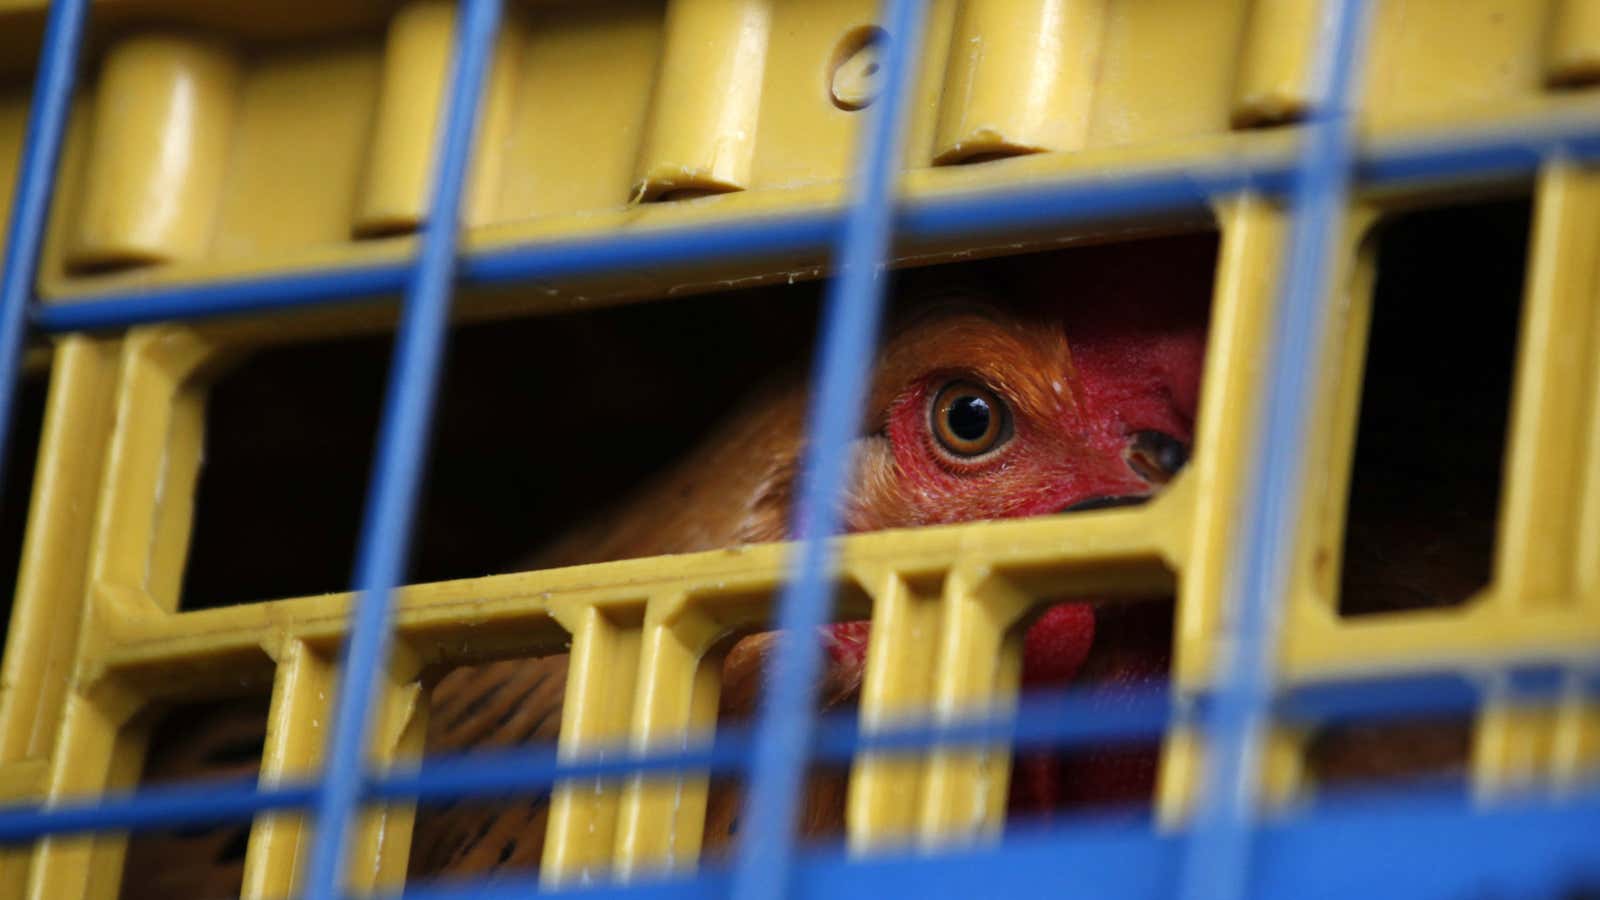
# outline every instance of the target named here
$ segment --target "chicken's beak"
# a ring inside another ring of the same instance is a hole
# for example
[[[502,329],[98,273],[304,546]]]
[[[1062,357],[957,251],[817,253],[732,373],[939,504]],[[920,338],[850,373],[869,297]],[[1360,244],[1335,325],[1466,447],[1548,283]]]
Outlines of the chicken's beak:
[[[1091,497],[1061,508],[1060,512],[1079,512],[1137,505],[1146,502],[1156,489],[1170,481],[1187,463],[1189,456],[1188,447],[1182,442],[1162,432],[1148,430],[1134,433],[1125,453],[1127,464],[1142,479],[1151,485],[1150,493]]]

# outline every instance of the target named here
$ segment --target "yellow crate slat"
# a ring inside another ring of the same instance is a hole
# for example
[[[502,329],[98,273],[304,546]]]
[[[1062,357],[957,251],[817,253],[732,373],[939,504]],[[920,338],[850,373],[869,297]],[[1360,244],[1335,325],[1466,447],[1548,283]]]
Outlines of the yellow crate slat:
[[[1283,213],[1259,198],[1243,197],[1223,206],[1219,215],[1221,228],[1205,368],[1201,382],[1201,413],[1195,425],[1195,452],[1189,466],[1190,483],[1203,483],[1211,489],[1197,494],[1187,564],[1179,574],[1182,595],[1176,611],[1172,678],[1180,689],[1202,684],[1211,664],[1211,642],[1219,628],[1228,582],[1226,553],[1236,517],[1237,496],[1249,482],[1244,466],[1249,447],[1234,417],[1217,414],[1221,408],[1246,413],[1257,406],[1258,361],[1248,349],[1265,342],[1270,322],[1262,310],[1270,309],[1287,234]]]
[[[729,607],[725,628],[755,616],[749,597],[773,595],[787,573],[785,545],[754,545],[745,548],[409,586],[397,592],[394,603],[396,631],[432,662],[464,663],[518,653],[559,652],[566,633],[555,624],[555,610],[575,602],[605,608],[642,609],[645,596],[682,593],[713,609],[722,601]],[[1049,530],[1038,530],[1038,523],[1004,522],[930,529],[854,536],[840,541],[845,569],[877,570],[890,563],[914,573],[944,570],[953,558],[978,557],[1041,595],[1090,593],[1118,587],[1131,594],[1159,590],[1168,582],[1152,517],[1167,514],[1169,496],[1148,508],[1051,521]],[[268,644],[282,633],[332,646],[343,636],[352,596],[332,594],[175,614],[158,613],[148,607],[104,618],[101,645],[92,651],[106,670],[182,664],[200,654],[234,655],[242,648]],[[477,646],[461,650],[464,636]]]
[[[92,693],[72,692],[65,701],[61,730],[52,757],[45,790],[46,799],[81,797],[111,790],[124,790],[136,783],[150,734],[150,723],[133,719],[140,705],[135,698],[113,688]],[[72,897],[107,898],[116,896],[126,842],[124,835],[110,834],[93,836],[66,835],[46,838],[38,842],[23,895],[31,900]]]
[[[558,750],[567,758],[621,745],[629,735],[641,658],[642,622],[619,620],[596,606],[583,606],[566,615],[556,613],[573,635]],[[597,782],[557,784],[553,789],[540,877],[551,885],[600,877],[612,862],[620,798],[616,785]]]
[[[651,597],[644,621],[629,730],[629,746],[639,750],[675,748],[708,736],[715,727],[721,684],[720,656],[708,653],[727,632],[729,626],[682,594]],[[687,772],[630,777],[623,788],[617,813],[614,858],[616,874],[623,879],[653,870],[691,868],[699,856],[710,780],[703,774]]]
[[[331,716],[336,670],[329,657],[302,641],[290,641],[281,649],[269,711],[259,782],[265,787],[314,775],[319,766]],[[310,829],[305,815],[290,811],[261,816],[253,823],[245,858],[241,897],[266,898],[291,896],[295,890],[300,865],[309,851]]]
[[[346,859],[345,885],[354,894],[398,892],[405,882],[416,806],[415,802],[390,802],[366,807],[359,816]],[[381,688],[366,763],[378,769],[400,764],[413,766],[422,757],[428,717],[427,693],[419,680],[421,661],[400,647],[394,655]]]
[[[1507,695],[1506,686],[1502,683],[1490,689],[1490,698],[1475,719],[1472,743],[1471,779],[1476,797],[1486,801],[1501,796],[1528,792],[1548,777],[1557,722],[1555,710],[1546,706],[1531,707],[1515,704]]]
[[[933,706],[937,651],[940,646],[942,578],[931,583],[906,578],[891,570],[870,581],[873,597],[872,624],[860,697],[860,710],[864,729],[891,724],[898,718],[914,716]],[[922,755],[905,754],[879,755],[867,754],[855,760],[847,791],[847,838],[853,852],[908,845],[917,835],[918,800],[926,768]]]
[[[1520,606],[1539,607],[1571,603],[1579,584],[1577,562],[1582,494],[1571,489],[1583,481],[1583,465],[1599,394],[1587,375],[1600,348],[1600,320],[1594,301],[1600,294],[1600,258],[1590,237],[1600,230],[1600,174],[1559,164],[1547,168],[1538,182],[1516,390],[1508,435],[1506,480],[1499,525],[1501,534],[1495,566],[1496,587]]]
[[[1556,792],[1570,792],[1591,781],[1595,770],[1600,764],[1600,708],[1589,698],[1584,697],[1576,685],[1570,685],[1560,701],[1558,719],[1553,737],[1552,786]]]
[[[85,501],[98,493],[113,425],[113,400],[120,346],[116,339],[74,337],[62,341],[53,368],[47,420],[40,444],[29,522],[0,679],[0,762],[9,765],[25,760],[43,760],[50,753],[73,672],[87,586],[93,504]]]
[[[1015,626],[1037,600],[985,566],[973,566],[953,571],[945,580],[931,710],[936,718],[949,722],[986,709],[1005,709],[1013,704],[1019,686],[1022,662],[1021,633]],[[925,846],[995,838],[1003,820],[1010,773],[1009,748],[936,748],[930,753],[923,779],[918,820],[918,842]]]

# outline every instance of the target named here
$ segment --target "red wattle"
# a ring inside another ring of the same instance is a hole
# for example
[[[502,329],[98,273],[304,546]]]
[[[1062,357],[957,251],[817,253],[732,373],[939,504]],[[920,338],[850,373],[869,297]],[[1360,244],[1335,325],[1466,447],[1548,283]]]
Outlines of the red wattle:
[[[1094,640],[1095,620],[1093,606],[1087,603],[1066,603],[1050,607],[1026,633],[1024,640],[1023,685],[1029,687],[1061,686],[1073,679],[1087,658]]]

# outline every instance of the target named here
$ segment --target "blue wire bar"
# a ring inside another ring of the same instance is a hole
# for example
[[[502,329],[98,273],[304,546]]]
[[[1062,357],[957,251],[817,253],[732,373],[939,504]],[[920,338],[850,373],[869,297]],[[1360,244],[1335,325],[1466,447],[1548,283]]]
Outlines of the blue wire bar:
[[[1276,328],[1265,373],[1265,401],[1251,453],[1258,478],[1250,487],[1238,530],[1218,674],[1214,682],[1216,697],[1201,730],[1205,775],[1185,855],[1180,895],[1187,900],[1237,900],[1250,894],[1264,731],[1269,725],[1281,603],[1286,591],[1298,527],[1311,402],[1325,326],[1332,246],[1342,225],[1353,163],[1354,125],[1349,110],[1370,4],[1364,0],[1335,0],[1329,8],[1331,38],[1320,61],[1325,97],[1307,125],[1292,203],[1293,225]]]
[[[6,238],[5,254],[0,273],[0,477],[4,474],[12,412],[35,277],[73,90],[84,22],[87,14],[87,0],[56,0],[49,9],[38,71],[31,100],[25,138]]]
[[[884,289],[882,271],[890,251],[899,171],[904,154],[907,113],[924,12],[922,0],[888,0],[882,13],[889,37],[882,65],[888,76],[873,113],[864,122],[852,202],[834,251],[835,275],[828,288],[807,419],[810,423],[791,533],[797,538],[792,574],[779,599],[777,616],[780,635],[760,714],[746,808],[733,877],[732,896],[741,900],[779,900],[790,893],[798,794],[805,775],[813,735],[815,695],[821,664],[817,631],[828,619],[832,601],[830,576],[837,550],[830,538],[840,530],[840,504],[851,469],[850,448],[863,413],[882,312]]]
[[[438,145],[431,211],[422,232],[420,255],[409,284],[388,385],[376,459],[364,515],[353,588],[361,593],[347,642],[323,778],[315,805],[315,841],[303,891],[309,900],[330,900],[341,892],[349,825],[361,801],[363,756],[381,668],[387,663],[391,638],[388,619],[391,592],[403,579],[441,367],[456,263],[460,200],[471,155],[480,97],[501,14],[501,0],[466,0],[457,13],[456,41],[448,104]]]

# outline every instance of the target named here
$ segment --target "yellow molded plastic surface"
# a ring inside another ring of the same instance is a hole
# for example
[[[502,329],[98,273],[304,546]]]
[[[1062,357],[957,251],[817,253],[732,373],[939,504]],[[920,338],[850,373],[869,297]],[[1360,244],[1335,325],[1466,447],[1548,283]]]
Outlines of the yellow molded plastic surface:
[[[933,160],[940,164],[959,163],[981,155],[1008,155],[1081,148],[1088,131],[1093,93],[1085,88],[1094,83],[1105,28],[1106,0],[1042,0],[1021,3],[1010,0],[971,0],[960,5],[948,59]]]
[[[168,262],[201,257],[208,251],[225,171],[238,87],[238,66],[230,49],[214,40],[178,34],[136,35],[118,42],[104,58],[95,103],[96,112],[82,200],[68,266],[85,268],[104,267],[121,263]]]
[[[727,192],[749,187],[772,16],[768,0],[672,0],[667,5],[660,58],[651,97],[650,122],[641,145],[633,195],[638,200],[654,200],[672,192]]]
[[[422,219],[452,8],[437,0],[363,5],[170,3],[97,3],[92,59],[72,120],[39,290],[52,303],[111,290],[403,258]],[[309,597],[177,613],[209,387],[218,369],[265,344],[385,326],[382,313],[357,311],[59,338],[22,570],[0,680],[0,796],[57,799],[131,783],[140,766],[153,706],[189,698],[271,692],[264,783],[315,771],[350,596]],[[469,250],[814,210],[838,204],[860,113],[837,90],[871,104],[871,0],[620,0],[614,3],[538,2],[513,7],[492,69],[466,219]],[[1345,219],[1309,450],[1306,504],[1280,647],[1278,682],[1444,666],[1471,671],[1518,654],[1587,659],[1600,639],[1600,275],[1600,174],[1554,163],[1530,186],[1536,206],[1492,584],[1463,609],[1341,620],[1334,607],[1373,277],[1372,225],[1411,196],[1359,196]],[[1247,195],[1219,200],[1212,223],[1221,237],[1195,459],[1148,508],[858,536],[842,541],[840,618],[873,617],[860,715],[869,728],[915,712],[947,717],[1016,696],[1019,621],[1056,597],[1176,594],[1173,689],[1201,689],[1212,673],[1240,499],[1288,221],[1281,207]],[[1309,0],[934,0],[913,101],[905,190],[913,198],[1290,154],[1296,131],[1245,127],[1293,120],[1304,107],[1320,5]],[[372,751],[380,765],[415,757],[426,722],[420,674],[428,666],[572,650],[560,752],[570,757],[604,745],[669,746],[714,727],[723,637],[767,620],[787,550],[762,547],[406,587],[396,599],[397,644]],[[1384,147],[1420,134],[1515,126],[1538,115],[1593,116],[1592,96],[1546,85],[1587,81],[1596,30],[1592,3],[1507,0],[1384,0],[1365,81],[1362,141]],[[1009,754],[996,747],[857,759],[848,790],[848,844],[855,852],[991,839],[1001,826]],[[621,783],[557,787],[541,871],[553,883],[695,864],[708,780],[690,773]],[[1498,693],[1477,717],[1472,773],[1480,793],[1570,786],[1600,759],[1600,713],[1573,695],[1541,708]],[[526,313],[816,274],[820,259],[794,257],[667,274],[628,272],[470,297],[467,312]],[[54,839],[0,855],[0,897],[110,897],[120,872],[120,838]],[[308,846],[301,816],[283,812],[256,821],[246,859],[246,896],[279,897],[291,888]],[[404,804],[372,811],[361,823],[353,887],[393,886],[403,874],[412,812]],[[1157,806],[1162,822],[1179,822],[1192,801],[1203,747],[1179,730],[1164,741]],[[1304,733],[1273,731],[1260,775],[1272,804],[1304,793]],[[1095,225],[1021,240],[900,247],[902,263],[1115,235]],[[0,165],[15,167],[25,112],[27,77],[0,75]],[[0,3],[0,39],[34,52],[43,4]]]

